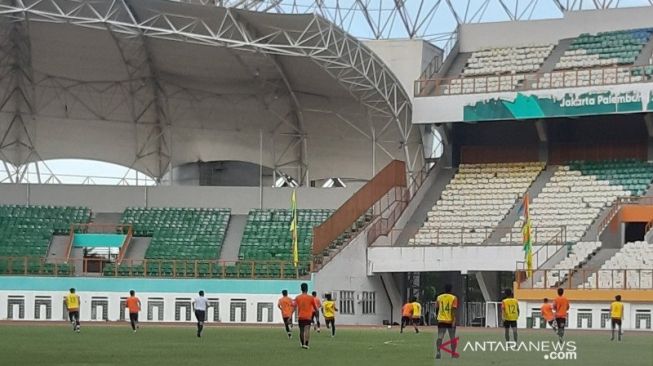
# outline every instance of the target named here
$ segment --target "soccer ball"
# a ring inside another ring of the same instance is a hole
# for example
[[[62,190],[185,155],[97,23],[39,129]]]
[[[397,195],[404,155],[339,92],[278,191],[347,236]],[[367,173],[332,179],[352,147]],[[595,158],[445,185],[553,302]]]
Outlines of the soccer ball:
[[[391,329],[391,325],[388,325],[387,328],[390,329]]]

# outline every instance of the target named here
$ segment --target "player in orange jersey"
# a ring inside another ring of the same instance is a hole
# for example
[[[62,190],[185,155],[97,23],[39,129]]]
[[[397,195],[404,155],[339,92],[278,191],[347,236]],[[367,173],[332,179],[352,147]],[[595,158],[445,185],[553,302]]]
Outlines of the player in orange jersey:
[[[300,332],[300,337],[301,347],[304,349],[309,349],[310,329],[314,313],[317,311],[314,299],[311,295],[308,295],[308,286],[306,283],[302,283],[300,288],[302,293],[295,298],[295,304],[298,315],[298,320]]]
[[[555,319],[557,325],[559,341],[562,342],[564,337],[564,332],[566,324],[568,313],[570,306],[569,300],[564,296],[564,289],[560,287],[557,291],[558,296],[554,299],[553,306],[555,313]]]
[[[540,308],[542,317],[553,329],[555,333],[557,329],[557,326],[555,322],[555,317],[552,305],[549,301],[548,298],[544,298],[543,303]]]
[[[141,309],[141,303],[139,298],[135,296],[135,291],[130,289],[130,297],[126,301],[126,306],[129,310],[129,316],[132,329],[133,329],[134,334],[139,327],[138,322],[138,316]]]
[[[402,310],[402,316],[401,320],[400,333],[403,333],[404,328],[409,324],[410,324],[412,318],[413,312],[413,307],[411,302],[410,301],[403,305]]]
[[[294,306],[293,301],[288,295],[288,291],[283,289],[282,293],[282,297],[278,301],[278,308],[280,309],[286,332],[289,339],[293,336],[292,335],[290,327],[292,323],[292,315],[294,311]]]

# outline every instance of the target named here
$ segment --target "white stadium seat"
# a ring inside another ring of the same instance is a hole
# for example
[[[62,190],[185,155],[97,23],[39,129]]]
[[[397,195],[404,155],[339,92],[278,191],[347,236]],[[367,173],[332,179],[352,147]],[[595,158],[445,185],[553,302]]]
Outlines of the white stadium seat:
[[[442,195],[428,215],[427,220],[414,238],[409,243],[413,245],[449,244],[482,244],[519,198],[523,196],[527,189],[543,168],[543,163],[507,163],[505,164],[462,164],[457,174],[447,186]]]

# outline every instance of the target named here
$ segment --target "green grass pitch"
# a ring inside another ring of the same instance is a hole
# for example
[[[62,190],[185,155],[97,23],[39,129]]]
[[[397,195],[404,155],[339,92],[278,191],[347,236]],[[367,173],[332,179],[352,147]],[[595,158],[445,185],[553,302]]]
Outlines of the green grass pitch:
[[[208,326],[201,339],[196,338],[194,326],[160,326],[146,324],[134,335],[128,325],[83,324],[81,334],[75,334],[67,324],[47,324],[6,323],[0,325],[0,365],[173,365],[177,366],[200,365],[268,365],[273,366],[316,365],[351,366],[448,365],[483,366],[490,365],[535,366],[540,365],[653,366],[653,333],[626,332],[623,343],[609,342],[609,331],[568,331],[568,339],[577,342],[577,361],[560,361],[544,360],[543,353],[516,353],[462,352],[460,358],[454,359],[444,353],[442,360],[434,360],[434,328],[424,328],[420,335],[410,331],[403,334],[398,334],[398,328],[341,328],[333,340],[324,329],[321,334],[313,333],[309,350],[302,350],[299,345],[296,327],[292,340],[287,339],[281,327],[258,327]],[[475,341],[502,341],[503,329],[489,329],[459,328],[460,342]],[[521,341],[555,340],[551,330],[520,330]]]

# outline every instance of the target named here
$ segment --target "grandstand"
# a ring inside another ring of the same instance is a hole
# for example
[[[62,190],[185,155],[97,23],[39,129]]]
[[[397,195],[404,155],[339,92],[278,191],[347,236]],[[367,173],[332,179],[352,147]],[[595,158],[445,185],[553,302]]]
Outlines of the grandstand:
[[[476,244],[484,242],[515,204],[519,198],[524,196],[528,188],[543,168],[543,164],[537,163],[511,163],[507,164],[462,164],[459,168],[457,173],[442,193],[442,197],[428,214],[428,219],[420,230],[411,243],[416,244]]]
[[[569,327],[600,330],[606,304],[619,292],[627,301],[625,328],[650,330],[653,317],[653,280],[651,251],[653,214],[653,7],[566,11],[558,18],[499,22],[460,22],[450,45],[415,38],[415,28],[406,40],[388,39],[377,32],[371,41],[323,13],[285,14],[283,3],[261,11],[262,1],[239,5],[157,0],[84,2],[82,7],[48,6],[68,0],[52,0],[2,5],[0,15],[3,38],[0,86],[11,103],[0,104],[0,157],[5,170],[0,191],[0,319],[61,320],[60,289],[80,288],[83,320],[124,320],[124,291],[133,288],[143,295],[145,321],[182,322],[191,320],[189,299],[200,287],[209,295],[211,323],[280,323],[275,305],[281,289],[295,293],[302,281],[321,294],[330,292],[339,304],[339,324],[392,324],[398,321],[402,303],[416,295],[432,315],[434,296],[449,282],[462,305],[457,316],[461,325],[497,326],[500,320],[491,316],[507,286],[514,289],[523,311],[518,327],[533,326],[542,297],[553,297],[556,286],[566,288],[573,303]],[[54,184],[57,179],[30,172],[64,156],[116,163],[145,175],[152,186],[105,186]],[[293,205],[297,205],[297,259],[293,241]],[[532,245],[533,267],[528,269],[523,248]]]
[[[152,240],[145,255],[145,259],[217,259],[219,256],[230,214],[229,209],[199,209],[165,208],[160,209],[152,208],[128,208],[123,214],[120,223],[126,225],[132,225],[135,236],[151,236]]]

